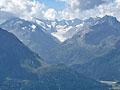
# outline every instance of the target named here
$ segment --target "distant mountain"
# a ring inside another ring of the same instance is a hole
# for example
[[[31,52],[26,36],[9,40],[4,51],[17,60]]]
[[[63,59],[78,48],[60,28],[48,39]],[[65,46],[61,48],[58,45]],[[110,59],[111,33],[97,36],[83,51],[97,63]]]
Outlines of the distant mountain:
[[[115,17],[109,16],[104,16],[104,17],[99,20],[98,20],[96,24],[90,27],[91,31],[92,32],[87,33],[85,36],[85,42],[88,44],[98,45],[99,44],[104,40],[107,38],[110,38],[110,36],[112,40],[112,37],[118,37],[120,32],[120,22],[118,21],[117,20]]]
[[[70,64],[74,64],[78,63],[82,64],[87,62],[91,60],[96,57],[104,55],[110,51],[115,48],[115,44],[120,40],[120,23],[115,17],[109,16],[105,16],[102,18],[98,18],[94,19],[92,18],[85,20],[84,19],[84,24],[82,29],[80,30],[71,38],[62,43],[61,46],[54,49],[50,52],[56,52],[50,57],[51,59],[52,60],[48,62],[55,63],[61,62],[63,63]]]
[[[0,25],[0,27],[12,33],[16,36],[27,46],[32,50],[40,55],[43,59],[47,60],[47,58],[48,60],[47,55],[49,55],[49,50],[51,50],[53,48],[58,46],[59,45],[59,41],[48,33],[46,32],[45,31],[43,27],[33,22],[28,21],[21,19],[17,18],[13,18]]]
[[[34,74],[35,70],[41,66],[42,66],[43,62],[43,61],[38,55],[34,53],[17,39],[13,34],[9,33],[6,31],[2,29],[0,29],[0,83],[1,83],[3,79],[11,78],[18,79],[32,79],[36,78]]]
[[[71,66],[75,69],[73,70],[76,70],[81,73],[82,73],[87,76],[91,77],[95,79],[102,80],[106,80],[119,81],[120,79],[120,60],[119,62],[120,58],[120,42],[119,40],[117,44],[116,42],[116,45],[114,49],[113,49],[108,53],[102,56],[98,57],[87,63],[83,65],[76,65],[78,64]]]
[[[35,19],[35,21],[34,22],[21,19],[17,18],[11,19],[0,25],[0,27],[1,27],[16,35],[20,40],[32,50],[40,55],[46,62],[51,64],[58,63],[74,64],[79,63],[81,64],[86,63],[95,58],[99,56],[100,56],[104,55],[110,51],[115,48],[115,45],[118,40],[120,40],[120,35],[119,37],[120,32],[119,27],[120,29],[120,22],[114,17],[105,15],[103,18],[91,18],[84,20],[77,19],[69,20],[53,20],[55,21],[49,20]],[[60,43],[57,39],[62,40]],[[60,38],[59,36],[60,34]]]
[[[51,34],[53,36],[57,38],[60,42],[64,42],[66,40],[70,38],[72,38],[73,35],[77,33],[77,31],[81,28],[83,24],[82,20],[75,18],[77,19],[69,20],[63,20],[65,19],[61,20],[48,20],[36,19],[36,21],[35,22],[43,27],[46,31],[47,32]]]

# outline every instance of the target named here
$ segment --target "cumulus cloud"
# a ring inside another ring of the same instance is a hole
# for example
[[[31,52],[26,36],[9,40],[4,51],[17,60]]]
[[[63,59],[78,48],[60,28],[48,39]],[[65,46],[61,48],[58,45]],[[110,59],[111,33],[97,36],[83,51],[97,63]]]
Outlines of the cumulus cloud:
[[[92,17],[101,17],[105,15],[111,15],[117,17],[119,20],[120,18],[120,0],[55,0],[59,2],[64,2],[65,4],[65,8],[62,10],[56,10],[53,8],[49,8],[42,3],[39,2],[35,0],[0,0],[0,10],[3,11],[10,12],[21,18],[24,18],[28,20],[33,20],[35,18],[52,19],[69,19],[78,18],[82,19]]]
[[[79,8],[82,10],[92,9],[106,2],[102,0],[80,0]]]
[[[102,17],[106,15],[109,15],[114,16],[118,18],[120,21],[120,16],[119,9],[120,11],[120,6],[119,2],[116,2],[120,0],[114,0],[114,2],[111,0],[111,2],[106,3],[99,5],[99,6],[89,10],[84,11],[83,14],[85,17]]]
[[[54,9],[50,8],[44,13],[44,17],[48,19],[55,19],[57,15],[57,11]]]
[[[91,17],[103,17],[105,15],[111,15],[117,17],[120,21],[120,12],[119,14],[120,6],[120,0],[64,0],[65,4],[66,2],[66,7],[65,9],[61,11],[62,18],[66,18],[70,19],[77,18],[83,19]],[[58,0],[60,1],[62,0]]]
[[[95,7],[100,5],[101,4],[106,2],[102,0],[66,0],[66,2],[70,8],[71,7],[73,9],[79,8],[81,10],[86,10],[91,9]]]
[[[108,3],[114,0],[58,0],[56,1],[61,1],[66,3],[66,5],[72,9],[77,9],[75,8],[79,9],[78,8],[81,10],[85,10],[92,9],[104,3]]]
[[[27,18],[31,19],[34,17],[32,16],[37,17],[42,17],[44,12],[44,8],[45,8],[44,4],[42,4],[36,1],[28,0],[0,0],[0,10],[3,11],[10,12],[14,14],[19,17],[29,19]]]

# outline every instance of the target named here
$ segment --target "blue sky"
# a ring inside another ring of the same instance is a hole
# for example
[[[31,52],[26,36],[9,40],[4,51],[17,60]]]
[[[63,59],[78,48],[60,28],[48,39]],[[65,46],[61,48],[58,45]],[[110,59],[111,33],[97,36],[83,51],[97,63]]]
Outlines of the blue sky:
[[[60,2],[56,0],[38,0],[43,3],[50,8],[53,8],[57,10],[61,10],[64,9],[65,5],[65,3],[64,2]]]

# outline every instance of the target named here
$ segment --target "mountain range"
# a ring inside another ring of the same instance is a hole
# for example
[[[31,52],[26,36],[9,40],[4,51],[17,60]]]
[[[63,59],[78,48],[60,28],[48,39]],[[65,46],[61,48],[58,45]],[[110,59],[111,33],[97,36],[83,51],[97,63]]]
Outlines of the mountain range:
[[[11,32],[17,36],[20,40],[32,50],[40,55],[46,62],[50,64],[63,63],[73,64],[80,63],[82,64],[87,62],[98,56],[101,56],[105,54],[114,48],[115,43],[120,39],[119,35],[120,31],[119,30],[120,26],[120,22],[114,17],[105,15],[103,18],[91,18],[84,20],[77,19],[69,20],[60,20],[62,21],[57,20],[53,21],[51,20],[47,20],[37,19],[34,21],[27,21],[23,19],[15,18],[10,19],[0,25],[1,28],[5,29],[10,32]]]
[[[0,70],[0,89],[3,90],[61,90],[59,89],[64,90],[81,90],[79,89],[85,90],[89,90],[91,87],[91,90],[108,90],[108,86],[105,85],[92,79],[85,77],[81,74],[80,74],[66,66],[62,64],[54,65],[48,65],[43,62],[45,61],[41,59],[37,54],[33,52],[11,33],[7,32],[6,30],[0,29]],[[64,82],[62,81],[65,80]]]
[[[91,18],[83,20],[78,19],[78,18],[70,20],[47,20],[35,18],[33,21],[23,19],[15,17],[11,14],[6,12],[2,13],[0,12],[1,17],[0,18],[0,32],[0,80],[1,90],[7,89],[12,90],[52,90],[109,90],[111,87],[100,83],[100,81],[120,81],[119,74],[120,76],[119,58],[120,60],[120,23],[115,17],[106,15],[107,16],[101,17]],[[10,14],[9,17],[4,17],[5,14]]]
[[[91,19],[86,20],[85,22],[86,22],[81,30],[76,33],[73,37],[65,41],[59,46],[51,50],[52,55],[48,58],[52,58],[51,61],[49,59],[49,63],[56,63],[60,62],[70,64],[82,64],[86,63],[99,56],[103,56],[104,55],[110,51],[115,48],[115,44],[120,40],[120,35],[119,37],[120,32],[119,27],[120,29],[120,23],[115,17],[109,16],[104,16],[103,18]]]

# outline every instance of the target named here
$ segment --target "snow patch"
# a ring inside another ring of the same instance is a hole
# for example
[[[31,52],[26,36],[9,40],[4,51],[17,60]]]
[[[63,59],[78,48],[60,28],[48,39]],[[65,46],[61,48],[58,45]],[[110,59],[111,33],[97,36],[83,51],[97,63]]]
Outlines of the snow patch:
[[[59,26],[61,25],[56,26],[56,28],[57,32],[50,33],[60,41],[63,42],[69,38],[65,36],[66,33],[73,28],[72,26],[66,27],[66,24],[65,26]]]
[[[60,42],[63,42],[68,39],[66,38],[61,34],[59,33],[51,33],[53,36],[57,38]]]
[[[36,28],[36,26],[34,25],[30,26],[32,27],[32,32],[35,32]]]
[[[52,26],[55,27],[56,23],[57,22],[52,22]]]

